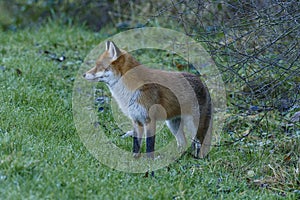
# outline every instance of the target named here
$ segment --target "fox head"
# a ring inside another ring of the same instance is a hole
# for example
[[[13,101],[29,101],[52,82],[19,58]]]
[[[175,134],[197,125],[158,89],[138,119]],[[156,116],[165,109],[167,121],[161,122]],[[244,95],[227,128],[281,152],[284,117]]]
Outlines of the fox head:
[[[129,70],[139,64],[130,54],[123,50],[118,48],[112,41],[107,41],[106,44],[106,48],[103,54],[100,55],[96,61],[96,64],[93,68],[86,72],[83,76],[86,80],[90,81],[99,82],[104,82],[108,84],[111,84],[115,82],[123,75]]]

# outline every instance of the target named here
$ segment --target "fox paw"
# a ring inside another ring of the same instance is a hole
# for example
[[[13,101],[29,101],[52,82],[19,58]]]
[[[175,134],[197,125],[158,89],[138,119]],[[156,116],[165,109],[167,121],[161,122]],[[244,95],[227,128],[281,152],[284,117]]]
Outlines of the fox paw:
[[[121,136],[121,138],[123,138],[132,137],[134,133],[134,132],[132,129],[131,131],[127,131],[126,133]]]
[[[193,140],[191,148],[191,153],[194,158],[199,158],[201,157],[200,154],[201,145],[199,141],[195,140]]]
[[[133,157],[137,159],[138,158],[141,156],[141,153],[133,153]]]
[[[186,149],[186,146],[177,146],[177,150],[179,154],[181,154],[185,153]]]

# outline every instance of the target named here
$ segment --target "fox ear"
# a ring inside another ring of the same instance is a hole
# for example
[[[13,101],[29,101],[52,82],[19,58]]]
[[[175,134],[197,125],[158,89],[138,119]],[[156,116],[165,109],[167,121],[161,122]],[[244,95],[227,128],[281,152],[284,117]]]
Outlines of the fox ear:
[[[106,44],[106,51],[108,51],[110,45],[110,41],[107,41]]]
[[[109,43],[109,47],[108,49],[109,53],[112,58],[112,60],[116,60],[121,54],[121,52],[119,48],[112,42],[106,42]]]

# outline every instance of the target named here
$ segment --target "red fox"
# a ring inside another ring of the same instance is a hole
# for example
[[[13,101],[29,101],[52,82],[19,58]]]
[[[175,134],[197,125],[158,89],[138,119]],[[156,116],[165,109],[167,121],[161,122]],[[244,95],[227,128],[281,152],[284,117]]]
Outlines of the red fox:
[[[179,149],[184,149],[187,145],[186,138],[184,132],[184,127],[189,130],[193,138],[192,149],[193,156],[197,158],[206,156],[207,150],[210,145],[212,118],[212,107],[210,94],[207,88],[196,75],[185,72],[172,72],[148,68],[139,63],[134,57],[124,50],[120,49],[112,41],[106,41],[106,49],[102,55],[96,60],[96,66],[86,72],[83,76],[86,80],[106,83],[116,101],[123,113],[131,119],[133,123],[133,131],[128,131],[133,134],[133,156],[138,158],[141,154],[141,146],[142,138],[145,131],[146,139],[146,152],[149,158],[154,158],[154,154],[156,123],[157,120],[165,120],[168,127],[175,137]]]

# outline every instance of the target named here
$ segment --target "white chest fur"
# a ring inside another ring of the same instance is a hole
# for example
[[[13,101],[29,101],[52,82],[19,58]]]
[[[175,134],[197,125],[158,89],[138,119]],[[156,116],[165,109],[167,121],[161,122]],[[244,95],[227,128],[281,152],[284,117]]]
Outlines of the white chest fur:
[[[120,79],[118,82],[109,88],[111,92],[113,97],[116,101],[123,113],[127,116],[129,116],[128,109],[129,102],[133,94],[133,91],[128,90],[124,85]]]
[[[134,91],[130,90],[123,84],[121,80],[118,81],[118,82],[111,87],[109,87],[113,97],[116,101],[119,106],[119,107],[123,113],[134,121],[138,121],[143,123],[147,121],[146,120],[148,116],[147,112],[144,106],[135,101],[137,96],[139,96],[139,91]]]

